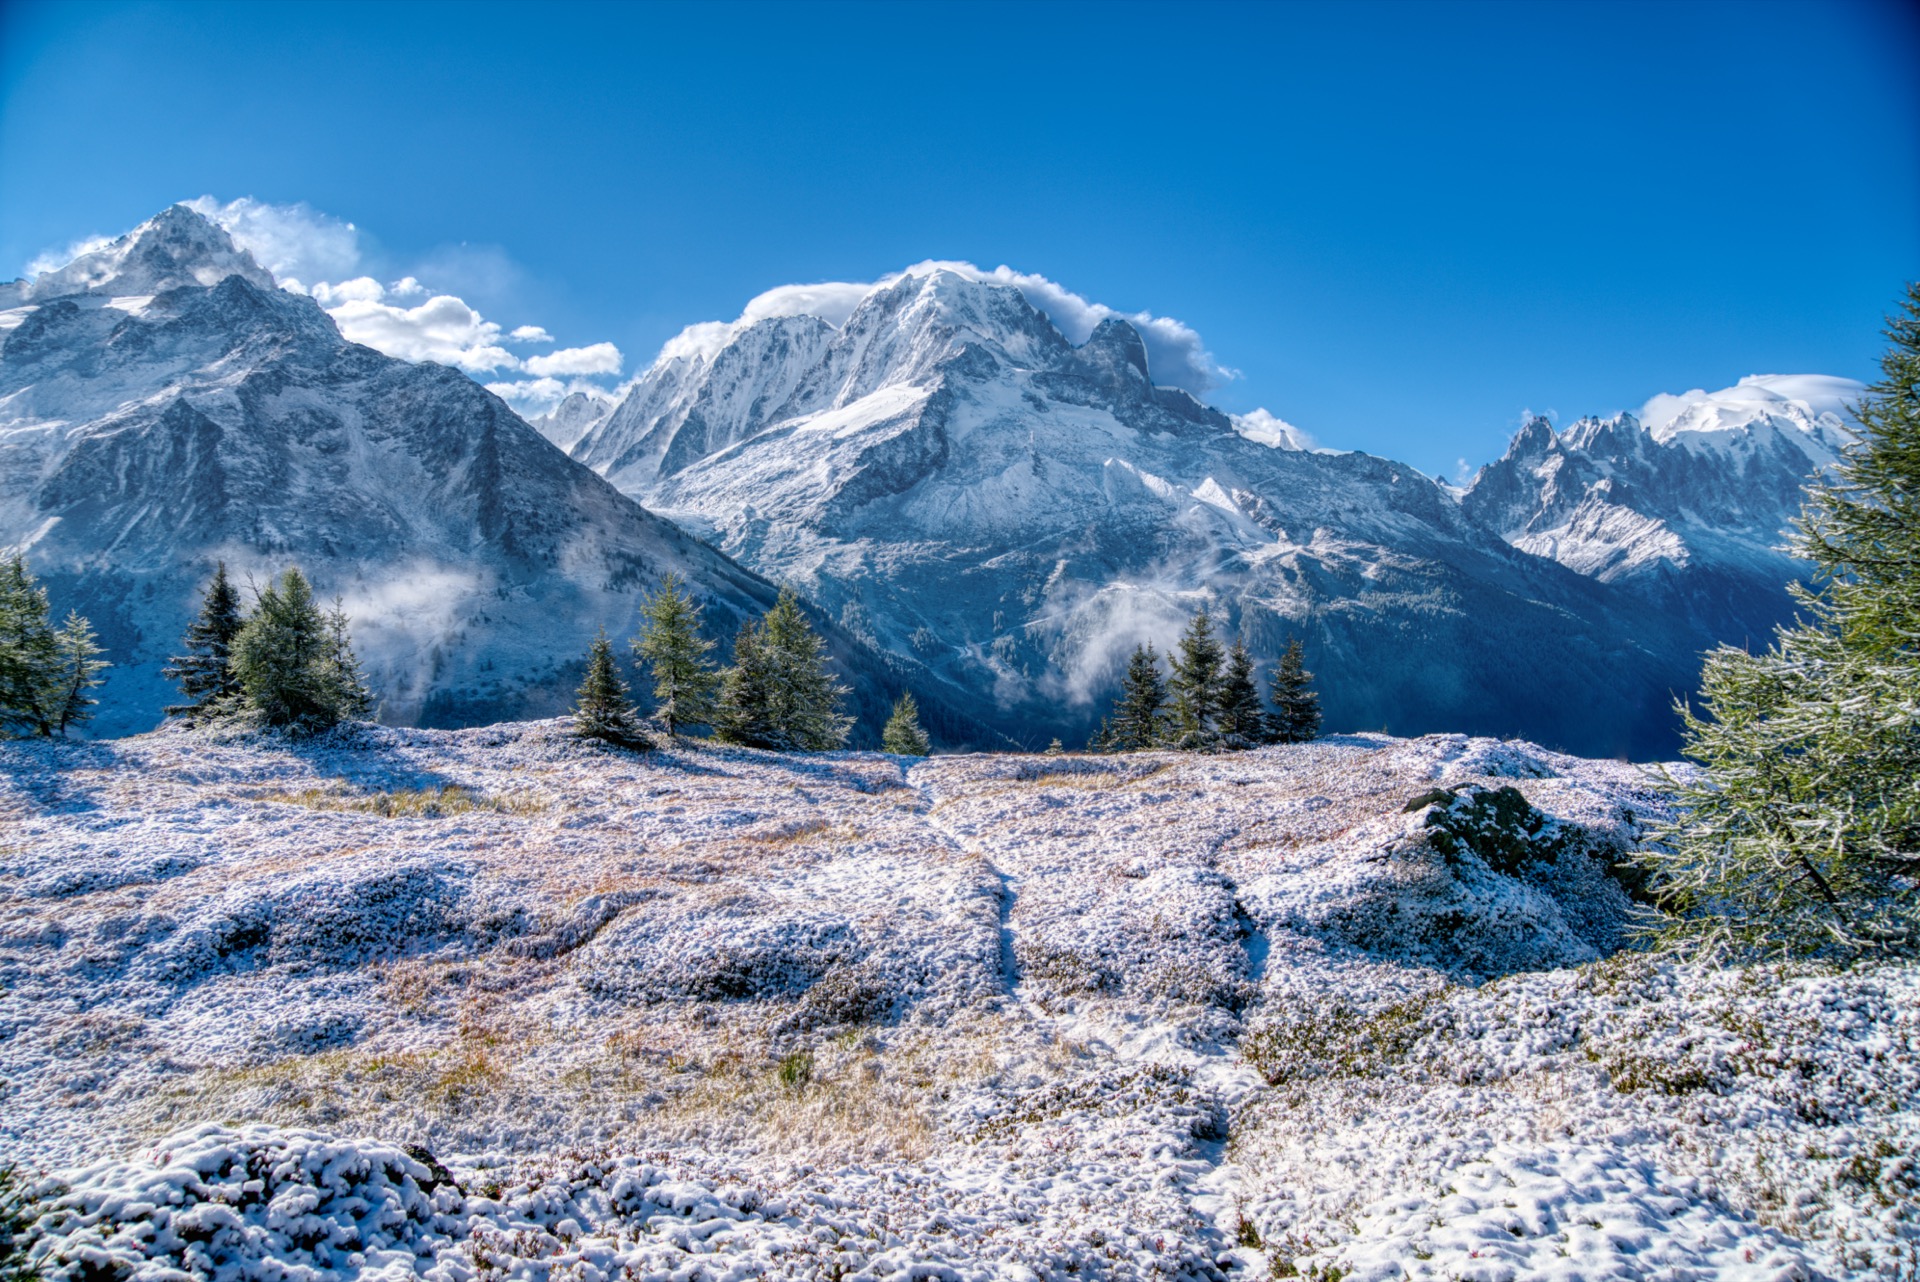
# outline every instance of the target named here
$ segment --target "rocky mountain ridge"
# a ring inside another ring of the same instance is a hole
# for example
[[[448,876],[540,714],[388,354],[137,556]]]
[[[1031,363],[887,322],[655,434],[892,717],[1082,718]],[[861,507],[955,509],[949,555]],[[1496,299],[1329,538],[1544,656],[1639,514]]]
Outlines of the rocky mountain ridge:
[[[150,728],[171,693],[160,674],[217,559],[244,582],[298,561],[325,595],[340,594],[387,720],[458,725],[558,710],[567,704],[586,643],[600,625],[618,638],[633,631],[640,595],[671,569],[698,587],[719,640],[771,603],[777,588],[627,498],[549,443],[494,396],[455,369],[401,361],[347,341],[313,299],[282,290],[218,229],[194,212],[175,206],[126,237],[36,281],[7,286],[13,306],[0,312],[0,543],[23,551],[62,609],[71,605],[92,618],[113,661],[97,728],[107,734]],[[856,683],[860,713],[876,727],[900,681],[880,657],[831,627],[830,640]],[[957,715],[951,729],[962,742],[972,734]]]

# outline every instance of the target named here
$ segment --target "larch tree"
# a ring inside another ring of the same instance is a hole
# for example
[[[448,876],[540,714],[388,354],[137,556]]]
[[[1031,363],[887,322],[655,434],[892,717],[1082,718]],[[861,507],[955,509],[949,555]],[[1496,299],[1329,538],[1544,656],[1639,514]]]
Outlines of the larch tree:
[[[719,673],[708,656],[714,644],[701,635],[702,612],[676,573],[670,571],[663,574],[658,591],[649,595],[643,606],[643,629],[631,644],[636,658],[648,666],[655,708],[653,718],[669,738],[691,725],[711,725],[715,716],[715,700],[720,684]]]
[[[55,635],[58,664],[49,697],[50,718],[59,736],[65,737],[69,729],[90,720],[97,702],[88,692],[102,684],[101,672],[111,665],[99,658],[101,652],[89,621],[72,610]]]
[[[1817,568],[1816,588],[1791,587],[1803,615],[1759,655],[1724,646],[1709,652],[1702,667],[1700,711],[1681,705],[1688,754],[1705,769],[1677,782],[1679,816],[1645,858],[1666,917],[1660,931],[1666,940],[1714,956],[1912,952],[1920,948],[1920,285],[1913,285],[1889,325],[1881,378],[1854,408],[1860,431],[1834,470],[1813,484],[1792,545]]]
[[[73,611],[57,629],[51,622],[47,593],[28,570],[23,557],[16,555],[0,563],[0,731],[12,736],[65,736],[69,729],[89,719],[96,702],[88,692],[100,684],[99,672],[109,665],[99,659],[100,650],[89,622]]]
[[[239,597],[231,585],[224,562],[219,562],[203,596],[200,612],[189,626],[183,641],[183,654],[172,657],[161,675],[176,683],[184,701],[164,708],[166,715],[199,719],[236,706],[241,690],[230,664],[231,646],[243,623]]]

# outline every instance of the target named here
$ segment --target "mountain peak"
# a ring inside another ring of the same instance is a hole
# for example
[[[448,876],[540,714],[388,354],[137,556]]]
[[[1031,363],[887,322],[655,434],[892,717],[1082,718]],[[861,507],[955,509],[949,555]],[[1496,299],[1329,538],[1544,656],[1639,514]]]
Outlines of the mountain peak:
[[[63,266],[22,281],[0,285],[0,301],[19,303],[72,295],[136,296],[156,294],[172,288],[214,285],[235,274],[262,288],[273,289],[277,283],[246,251],[237,247],[224,229],[186,205],[175,204],[116,240],[88,247]]]

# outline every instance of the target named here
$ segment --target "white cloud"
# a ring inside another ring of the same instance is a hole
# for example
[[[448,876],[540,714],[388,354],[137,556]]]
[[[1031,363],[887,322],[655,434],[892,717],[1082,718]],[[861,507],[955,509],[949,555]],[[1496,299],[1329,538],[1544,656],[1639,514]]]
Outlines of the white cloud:
[[[371,277],[361,276],[333,284],[323,281],[316,283],[308,292],[323,308],[330,309],[351,302],[376,302],[385,297],[387,290]]]
[[[536,375],[618,375],[622,364],[622,355],[613,343],[602,342],[583,347],[563,349],[548,354],[527,358],[522,365],[527,371]]]
[[[62,250],[46,250],[39,254],[26,265],[22,277],[29,280],[40,275],[60,269],[77,258],[97,252],[110,246],[118,238],[107,236],[91,236],[74,242]]]
[[[181,202],[225,229],[238,246],[250,252],[258,264],[280,280],[319,281],[336,280],[353,275],[361,269],[360,233],[356,226],[312,209],[305,204],[275,205],[245,197],[224,204],[208,195]]]
[[[327,311],[347,338],[408,361],[431,361],[476,373],[519,368],[519,360],[499,345],[500,326],[487,320],[456,296],[438,295],[413,308],[380,302],[380,295],[367,296],[358,279],[345,284],[353,292]]]
[[[359,228],[303,204],[277,205],[248,198],[225,202],[204,196],[184,203],[220,226],[286,289],[312,297],[329,313],[347,338],[404,360],[438,362],[478,375],[504,371],[524,371],[537,377],[489,385],[524,412],[541,412],[575,389],[606,395],[608,389],[581,378],[619,374],[623,356],[613,344],[601,342],[522,359],[502,347],[503,342],[542,344],[557,341],[544,326],[519,323],[509,331],[455,294],[433,290],[414,273],[381,285]],[[518,268],[496,250],[446,247],[414,268],[432,280],[462,279],[501,288],[518,276]],[[569,384],[556,376],[575,376]]]
[[[522,416],[530,419],[550,412],[567,396],[577,392],[586,393],[610,404],[618,400],[618,394],[598,384],[579,379],[563,381],[552,376],[532,379],[490,382],[485,385],[487,389],[507,402]]]
[[[1258,443],[1285,450],[1311,451],[1317,448],[1317,444],[1309,434],[1272,414],[1264,408],[1258,408],[1247,414],[1229,416],[1234,427],[1241,436]]]
[[[1830,412],[1845,422],[1852,422],[1851,407],[1867,389],[1860,382],[1843,377],[1819,375],[1748,375],[1732,387],[1711,392],[1696,388],[1682,394],[1659,394],[1648,400],[1637,415],[1644,426],[1658,437],[1670,429],[1695,406],[1719,407],[1743,417],[1752,417],[1797,403],[1816,417]]]
[[[741,330],[767,317],[814,315],[836,326],[843,324],[864,297],[907,276],[947,270],[974,280],[1015,287],[1074,344],[1084,343],[1101,321],[1111,318],[1123,319],[1138,329],[1146,348],[1153,381],[1202,395],[1219,382],[1238,377],[1238,372],[1218,366],[1194,329],[1177,320],[1144,312],[1124,312],[1088,299],[1043,276],[1018,272],[1004,265],[989,271],[964,261],[928,260],[870,283],[836,282],[781,286],[754,297],[735,322],[705,322],[687,327],[662,347],[660,359],[712,356]]]

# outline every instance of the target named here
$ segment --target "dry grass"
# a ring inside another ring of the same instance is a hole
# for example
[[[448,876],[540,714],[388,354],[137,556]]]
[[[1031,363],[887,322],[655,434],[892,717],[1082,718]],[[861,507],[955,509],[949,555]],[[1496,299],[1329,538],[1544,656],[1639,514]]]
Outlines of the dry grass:
[[[488,797],[452,783],[433,788],[364,792],[336,784],[295,790],[269,790],[252,793],[249,800],[299,806],[310,810],[366,813],[385,818],[442,818],[477,812],[489,812],[522,815],[543,813],[549,804],[527,792]]]

